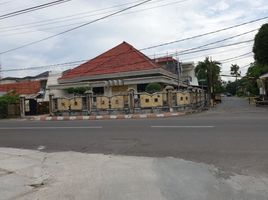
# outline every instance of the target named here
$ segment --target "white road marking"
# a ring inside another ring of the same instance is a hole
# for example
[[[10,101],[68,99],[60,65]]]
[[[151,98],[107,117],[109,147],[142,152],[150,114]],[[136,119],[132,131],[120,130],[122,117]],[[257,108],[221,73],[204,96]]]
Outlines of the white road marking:
[[[0,127],[0,130],[20,130],[22,129],[27,130],[42,129],[100,129],[104,127],[100,126],[96,126],[88,127],[90,126],[82,127],[70,127],[66,126],[64,127]]]
[[[151,126],[151,128],[215,128],[215,126]]]

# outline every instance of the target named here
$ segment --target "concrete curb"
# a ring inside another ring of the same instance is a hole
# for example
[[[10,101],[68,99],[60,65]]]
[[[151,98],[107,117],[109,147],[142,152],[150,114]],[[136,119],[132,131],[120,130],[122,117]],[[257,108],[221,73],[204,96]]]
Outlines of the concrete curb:
[[[37,116],[26,118],[26,119],[34,121],[64,121],[83,120],[97,120],[124,119],[146,119],[151,118],[149,119],[156,118],[162,118],[173,117],[182,116],[188,114],[188,112],[175,112],[173,113],[163,113],[155,114],[157,113],[143,114],[138,114],[118,115],[107,115],[87,116],[51,116],[53,117],[47,116]]]

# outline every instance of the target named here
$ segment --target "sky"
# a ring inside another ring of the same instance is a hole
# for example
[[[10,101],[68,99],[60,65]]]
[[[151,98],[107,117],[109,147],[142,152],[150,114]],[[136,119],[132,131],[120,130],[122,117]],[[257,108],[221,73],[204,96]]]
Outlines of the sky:
[[[12,76],[17,77],[36,75],[45,71],[60,71],[75,67],[79,64],[61,66],[53,64],[84,60],[89,60],[125,41],[129,43],[136,48],[140,49],[197,35],[239,24],[259,18],[268,16],[268,7],[267,0],[202,0],[151,0],[153,1],[132,9],[73,31],[30,46],[6,53],[1,54],[2,77]],[[104,1],[90,0],[72,0],[62,4],[28,13],[0,20],[0,52],[4,52],[31,42],[39,40],[112,13],[142,1],[134,0],[108,0]],[[253,39],[258,30],[267,20],[257,22],[214,34],[143,51],[144,54],[152,58],[171,54],[183,62],[193,61],[197,63],[204,60],[206,56],[211,56],[213,60],[222,61],[222,74],[229,75],[231,64],[238,64],[241,68],[242,75],[246,74],[248,64],[254,61],[253,54],[248,54],[235,60],[228,59],[252,52],[253,41],[243,44],[183,55],[179,55],[181,51],[214,42],[229,37],[251,31],[250,33],[216,44],[207,47],[216,47]],[[18,1],[14,0],[0,0],[0,16],[23,9],[53,1],[54,0],[41,0],[37,1],[29,0]],[[51,66],[28,70],[4,71],[11,69],[22,69],[43,66]],[[232,80],[232,78],[223,77],[224,80]]]

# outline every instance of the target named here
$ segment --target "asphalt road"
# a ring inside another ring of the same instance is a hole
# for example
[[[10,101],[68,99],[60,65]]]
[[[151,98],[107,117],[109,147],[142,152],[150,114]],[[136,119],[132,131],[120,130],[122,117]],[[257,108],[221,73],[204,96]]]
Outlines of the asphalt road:
[[[129,120],[85,121],[50,121],[46,122],[11,120],[0,120],[0,147],[8,147],[40,150],[49,152],[66,151],[75,151],[79,152],[142,156],[157,157],[174,157],[192,161],[215,165],[225,172],[220,176],[226,176],[230,173],[268,175],[268,108],[257,108],[248,104],[247,100],[231,97],[226,97],[220,105],[206,112],[174,118],[159,119]]]

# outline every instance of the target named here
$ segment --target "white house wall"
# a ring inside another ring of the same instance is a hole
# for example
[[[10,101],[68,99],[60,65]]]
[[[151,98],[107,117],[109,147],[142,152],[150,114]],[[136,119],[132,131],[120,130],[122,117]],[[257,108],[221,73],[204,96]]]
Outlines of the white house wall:
[[[62,97],[66,95],[66,92],[64,90],[60,89],[49,89],[50,86],[54,85],[58,85],[58,77],[59,79],[62,75],[62,73],[60,72],[49,72],[49,75],[47,81],[45,96],[44,101],[49,101],[49,94],[52,93],[53,93],[55,97]]]

